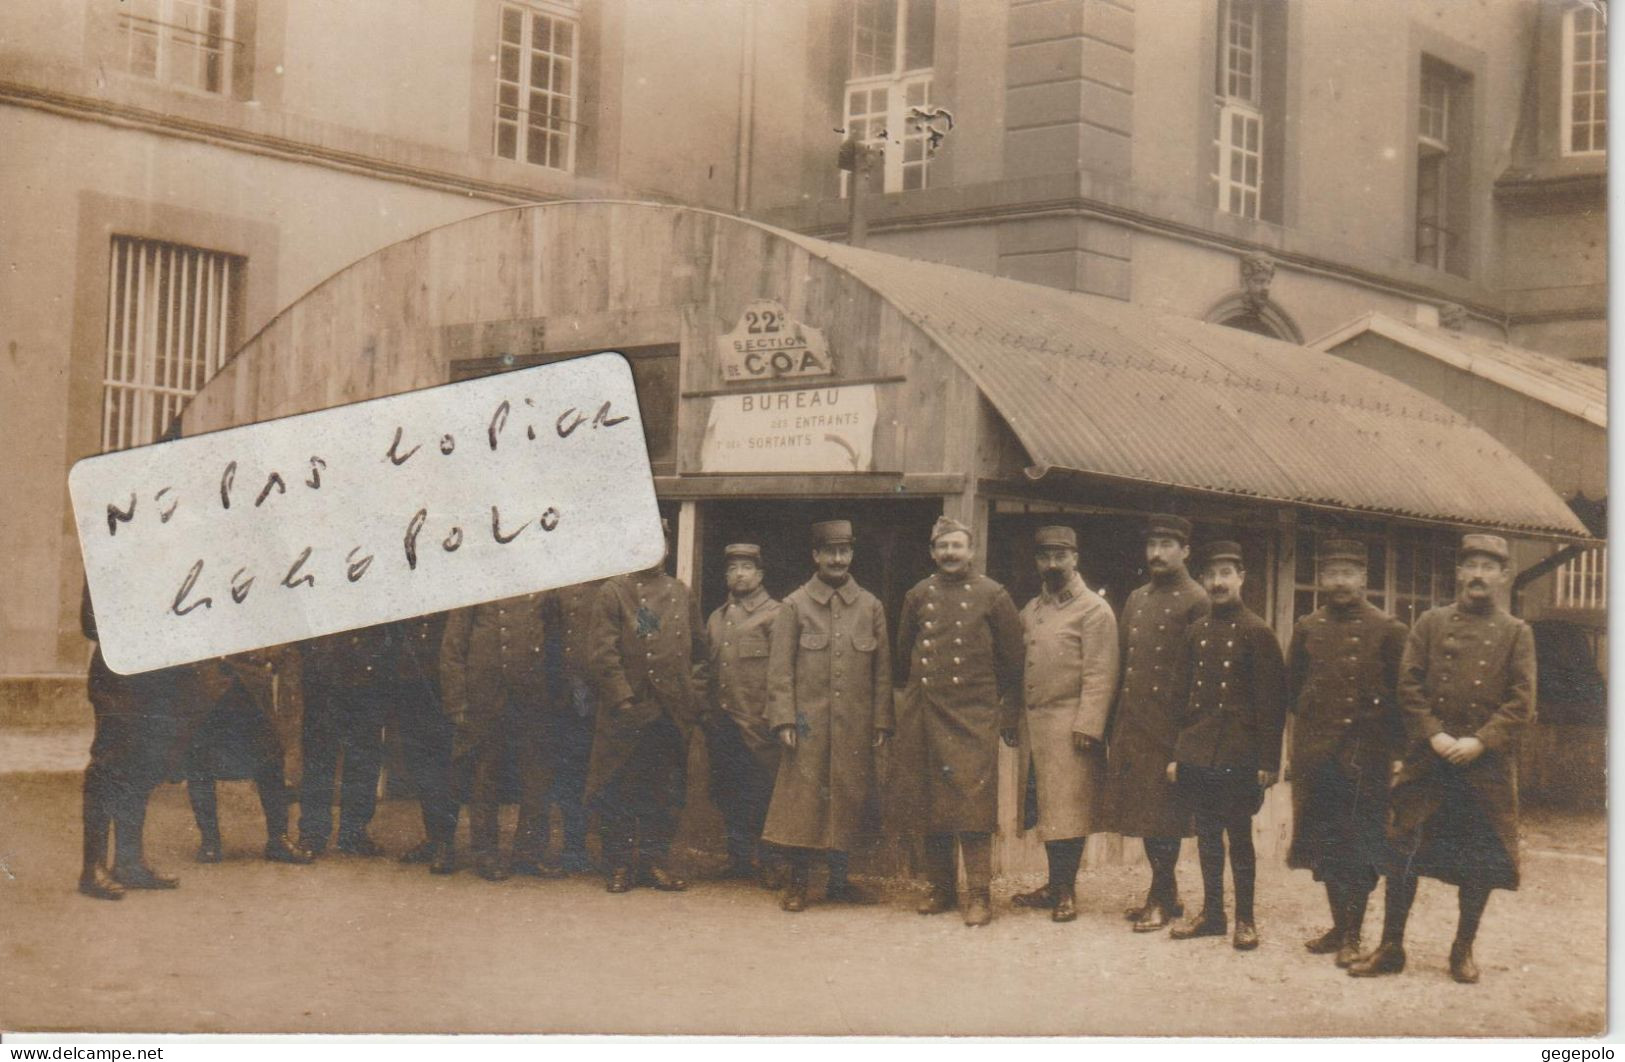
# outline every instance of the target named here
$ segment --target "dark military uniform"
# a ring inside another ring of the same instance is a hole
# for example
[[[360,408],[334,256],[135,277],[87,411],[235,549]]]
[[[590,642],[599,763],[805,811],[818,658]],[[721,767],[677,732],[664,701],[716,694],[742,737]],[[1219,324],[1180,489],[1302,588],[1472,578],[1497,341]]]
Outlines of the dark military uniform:
[[[446,707],[456,726],[455,756],[469,776],[470,841],[478,868],[488,879],[505,876],[499,860],[498,814],[504,756],[511,751],[518,764],[520,788],[519,820],[513,843],[513,861],[526,870],[541,859],[546,836],[546,798],[550,771],[543,749],[545,722],[551,708],[546,643],[549,631],[547,594],[537,593],[480,604],[454,612],[447,620],[439,660]]]
[[[596,720],[596,687],[591,664],[594,610],[602,579],[561,588],[553,592],[559,662],[559,696],[553,712],[549,714],[546,741],[552,765],[552,784],[548,801],[560,807],[563,829],[562,864],[566,870],[584,870],[589,866],[586,850],[586,813],[583,800]]]
[[[1017,728],[1021,711],[1021,682],[1024,654],[1020,616],[1005,589],[989,577],[966,570],[951,574],[940,571],[922,580],[905,595],[894,658],[899,679],[907,681],[905,705],[919,719],[923,740],[926,809],[925,844],[928,878],[942,896],[955,892],[954,840],[957,835],[966,866],[967,887],[973,897],[984,896],[991,885],[991,835],[996,826],[999,733]]]
[[[731,598],[709,616],[706,631],[710,652],[710,703],[714,709],[706,723],[711,776],[711,796],[722,812],[726,826],[729,855],[736,869],[749,867],[763,828],[780,759],[779,746],[768,726],[766,714],[768,666],[772,624],[782,605],[760,587],[740,602]]]
[[[431,846],[445,846],[444,857],[449,860],[458,818],[458,804],[452,790],[452,755],[455,729],[444,708],[440,656],[449,614],[441,612],[404,621],[398,626],[401,642],[398,677],[399,689],[394,699],[395,713],[391,725],[399,733],[406,770],[420,807],[426,841]]]
[[[309,856],[286,840],[290,797],[284,773],[285,750],[278,734],[278,717],[284,714],[287,696],[278,692],[278,679],[297,666],[297,654],[293,649],[247,652],[197,665],[216,672],[208,685],[225,689],[190,741],[183,768],[188,794],[200,835],[199,862],[215,862],[222,858],[222,843],[218,820],[216,780],[253,779],[266,824],[266,857],[288,862],[309,862]]]
[[[640,850],[647,870],[660,880],[679,811],[686,801],[687,739],[703,710],[708,659],[697,602],[684,584],[656,568],[613,578],[600,587],[595,611],[593,661],[598,690],[596,726],[586,788],[587,804],[600,813],[605,857],[615,878],[629,874]]]
[[[301,846],[317,854],[325,850],[332,837],[335,781],[340,775],[338,846],[370,855],[378,850],[366,833],[376,810],[376,794],[382,766],[383,727],[397,689],[393,680],[398,668],[399,634],[395,624],[382,624],[313,639],[300,644],[303,698],[299,839]]]
[[[79,890],[97,898],[118,898],[121,884],[136,887],[172,887],[175,881],[155,874],[144,864],[143,833],[149,793],[176,769],[195,725],[213,702],[200,691],[198,670],[188,667],[167,668],[129,676],[119,675],[107,667],[98,644],[91,659],[87,690],[94,713],[95,729],[83,782],[83,859]],[[85,638],[97,641],[97,626],[88,588],[82,598],[81,625]],[[106,864],[109,826],[114,827],[115,849],[113,876],[109,879]]]
[[[1313,871],[1315,880],[1338,883],[1369,894],[1386,859],[1385,834],[1390,763],[1401,755],[1405,738],[1395,685],[1407,632],[1403,624],[1361,598],[1349,607],[1325,605],[1296,623],[1289,653],[1291,700],[1295,719],[1291,760],[1294,827],[1287,865]]]

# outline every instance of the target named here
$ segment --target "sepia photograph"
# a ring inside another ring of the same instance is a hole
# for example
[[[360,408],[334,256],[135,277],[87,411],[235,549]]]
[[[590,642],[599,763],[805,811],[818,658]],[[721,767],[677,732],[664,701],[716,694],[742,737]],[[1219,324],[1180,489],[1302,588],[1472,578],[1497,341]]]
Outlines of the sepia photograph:
[[[0,957],[0,1035],[47,1040],[82,1035],[1589,1039],[1608,1034],[1608,2],[1591,0],[5,0],[0,11]]]

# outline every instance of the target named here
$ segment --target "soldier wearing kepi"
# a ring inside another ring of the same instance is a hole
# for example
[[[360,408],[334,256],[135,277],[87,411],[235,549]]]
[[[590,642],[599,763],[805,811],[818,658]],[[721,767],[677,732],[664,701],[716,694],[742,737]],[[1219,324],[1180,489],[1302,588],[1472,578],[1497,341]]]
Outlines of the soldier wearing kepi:
[[[1295,625],[1289,652],[1290,702],[1295,719],[1291,754],[1293,814],[1289,867],[1309,870],[1325,885],[1333,927],[1305,945],[1312,954],[1335,954],[1337,966],[1346,967],[1360,957],[1361,934],[1369,896],[1384,865],[1389,763],[1403,751],[1403,725],[1395,687],[1407,631],[1403,624],[1365,600],[1367,552],[1362,542],[1338,539],[1324,542],[1319,549],[1318,580],[1324,604]]]
[[[545,651],[551,625],[548,596],[542,592],[480,604],[453,612],[447,620],[441,644],[440,669],[446,709],[456,728],[454,747],[459,769],[468,772],[469,835],[477,874],[490,882],[503,881],[513,872],[534,876],[549,876],[541,865],[546,832],[546,797],[551,776],[544,746],[546,721],[553,708]],[[510,752],[519,766],[519,813],[509,865],[500,858],[498,822],[503,764]]]
[[[1402,971],[1405,963],[1404,930],[1421,875],[1458,886],[1459,921],[1448,964],[1454,980],[1473,984],[1480,976],[1471,951],[1491,889],[1519,887],[1516,736],[1534,718],[1536,682],[1535,646],[1530,626],[1501,609],[1495,597],[1508,578],[1509,553],[1504,538],[1487,534],[1467,534],[1458,554],[1456,602],[1425,612],[1408,635],[1397,687],[1410,741],[1393,782],[1389,839],[1393,848],[1387,874],[1383,937],[1377,949],[1348,968],[1358,978]]]
[[[830,874],[826,898],[845,903],[864,898],[847,880],[848,854],[861,829],[864,809],[874,783],[874,750],[882,746],[895,729],[888,634],[882,604],[850,577],[854,538],[849,520],[831,520],[812,525],[816,574],[786,598],[774,622],[770,644],[768,722],[784,749],[763,835],[765,841],[789,848],[790,878],[780,906],[790,912],[805,910],[812,850],[828,852]]]
[[[758,848],[779,762],[779,746],[769,728],[766,715],[768,665],[772,625],[781,605],[763,589],[762,549],[757,544],[729,544],[724,551],[729,599],[708,617],[706,633],[710,652],[710,707],[706,727],[712,796],[724,816],[731,877],[748,878],[759,871],[765,886],[772,884],[774,862],[765,849],[758,860]]]
[[[969,899],[963,919],[968,926],[983,926],[991,920],[992,833],[997,825],[997,769],[999,734],[1015,730],[1019,719],[1023,650],[1020,617],[1002,585],[973,570],[974,544],[970,528],[956,520],[940,516],[931,532],[931,554],[939,570],[914,586],[905,597],[899,624],[895,659],[900,679],[906,679],[908,708],[921,718],[925,767],[925,849],[930,891],[918,909],[921,914],[938,914],[957,907],[955,838],[965,864]]]
[[[1131,593],[1120,618],[1121,680],[1110,729],[1106,795],[1106,826],[1114,832],[1142,838],[1153,876],[1145,905],[1125,911],[1137,932],[1157,931],[1182,914],[1175,873],[1182,838],[1191,835],[1190,817],[1165,773],[1177,736],[1189,662],[1188,628],[1210,610],[1207,595],[1185,569],[1191,525],[1182,517],[1159,513],[1148,520],[1145,545],[1150,582]]]
[[[1049,908],[1056,923],[1076,919],[1075,884],[1087,836],[1095,831],[1105,770],[1104,734],[1117,679],[1119,660],[1117,623],[1108,603],[1086,587],[1078,571],[1077,533],[1071,527],[1053,526],[1038,529],[1034,541],[1042,591],[1020,612],[1027,645],[1024,680],[1026,710],[1019,731],[1019,825],[1036,824],[1045,844],[1050,874],[1046,886],[1014,897],[1015,906]],[[1009,743],[1018,735],[1005,733]]]
[[[1256,863],[1251,822],[1279,771],[1287,695],[1285,668],[1279,644],[1266,622],[1245,607],[1240,596],[1246,572],[1239,544],[1223,540],[1208,547],[1201,580],[1211,600],[1211,613],[1189,630],[1191,662],[1185,709],[1167,778],[1178,785],[1195,821],[1204,891],[1203,910],[1169,932],[1174,940],[1226,934],[1223,885],[1226,836],[1236,896],[1234,949],[1247,952],[1259,944],[1253,916]]]
[[[586,790],[588,806],[599,811],[604,854],[609,867],[608,892],[625,893],[641,880],[662,891],[682,891],[688,884],[667,866],[667,855],[685,799],[688,739],[703,710],[706,685],[707,655],[697,602],[684,584],[664,572],[664,559],[648,569],[610,579],[601,587],[595,609],[593,658],[598,687],[596,726]],[[634,870],[641,861],[641,878]]]

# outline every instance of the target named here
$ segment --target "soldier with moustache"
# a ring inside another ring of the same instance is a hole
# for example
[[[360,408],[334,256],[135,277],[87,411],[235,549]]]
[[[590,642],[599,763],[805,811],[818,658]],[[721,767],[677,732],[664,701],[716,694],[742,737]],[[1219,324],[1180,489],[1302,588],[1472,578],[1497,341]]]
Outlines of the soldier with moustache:
[[[1389,763],[1404,752],[1403,723],[1396,686],[1407,633],[1404,625],[1366,600],[1367,549],[1356,540],[1334,539],[1320,544],[1317,577],[1324,604],[1295,624],[1288,655],[1291,710],[1295,718],[1291,753],[1293,830],[1287,865],[1311,871],[1325,886],[1333,927],[1304,945],[1312,954],[1335,954],[1335,964],[1345,968],[1361,956],[1361,936],[1369,898],[1386,859],[1385,829],[1388,806]]]
[[[1278,778],[1287,698],[1285,666],[1280,647],[1268,624],[1243,604],[1241,594],[1246,572],[1240,546],[1233,541],[1218,541],[1207,547],[1202,579],[1211,603],[1210,613],[1188,631],[1190,663],[1186,696],[1173,755],[1166,767],[1169,782],[1177,784],[1195,822],[1204,892],[1203,909],[1169,932],[1174,940],[1226,934],[1223,892],[1226,839],[1235,889],[1234,949],[1245,952],[1258,946],[1254,906],[1256,859],[1252,836],[1252,818],[1261,806],[1264,793]]]
[[[1105,728],[1116,686],[1119,657],[1117,623],[1108,603],[1086,587],[1079,573],[1076,531],[1068,526],[1041,527],[1034,536],[1041,591],[1020,613],[1026,641],[1024,682],[1025,708],[1018,732],[1003,734],[1008,744],[1019,744],[1018,823],[1024,828],[1036,825],[1044,843],[1050,872],[1045,886],[1013,897],[1015,906],[1051,909],[1051,920],[1062,924],[1077,918],[1075,884],[1087,837],[1096,830],[1105,765]]]
[[[455,725],[454,752],[458,772],[467,771],[470,839],[476,873],[487,881],[500,882],[513,873],[549,877],[541,862],[546,831],[546,797],[551,777],[544,747],[546,719],[552,709],[546,646],[549,633],[548,596],[542,592],[480,604],[453,612],[446,621],[439,658],[446,710]],[[511,758],[519,765],[519,815],[509,864],[500,855],[499,818],[504,762]]]
[[[1402,972],[1405,964],[1404,933],[1420,877],[1432,877],[1458,887],[1459,921],[1449,956],[1450,975],[1459,983],[1476,983],[1480,976],[1472,950],[1491,891],[1519,887],[1516,739],[1535,717],[1536,650],[1530,626],[1501,608],[1496,597],[1509,579],[1510,555],[1504,537],[1476,532],[1463,537],[1456,571],[1457,601],[1425,612],[1407,637],[1397,688],[1409,740],[1404,756],[1394,765],[1383,936],[1378,949],[1348,967],[1351,976],[1366,977]]]
[[[1151,580],[1130,594],[1119,621],[1121,654],[1120,684],[1109,727],[1105,826],[1116,833],[1142,838],[1152,877],[1145,904],[1124,911],[1137,933],[1160,930],[1185,912],[1178,893],[1176,870],[1182,838],[1192,835],[1189,813],[1166,774],[1178,733],[1189,667],[1188,629],[1209,612],[1208,596],[1186,570],[1192,524],[1178,515],[1156,514],[1149,519],[1145,534],[1145,553]]]
[[[906,705],[922,722],[925,777],[925,852],[930,891],[918,909],[921,914],[938,914],[957,907],[955,841],[964,860],[969,897],[963,918],[967,926],[983,926],[991,920],[992,834],[997,825],[997,771],[1000,734],[1015,731],[1021,712],[1021,676],[1024,659],[1020,617],[1002,585],[973,569],[974,543],[970,527],[944,515],[932,528],[930,549],[938,570],[911,588],[902,605],[895,659],[899,678],[906,681]]]
[[[862,902],[868,898],[848,881],[849,851],[861,832],[865,806],[872,794],[875,776],[874,754],[896,730],[886,618],[881,603],[850,576],[855,541],[850,520],[829,520],[812,525],[814,576],[785,599],[773,623],[768,672],[768,723],[784,749],[762,838],[789,850],[790,878],[780,904],[785,911],[802,912],[807,904],[812,853],[824,852],[830,868],[825,898],[833,902]]]
[[[773,888],[776,862],[760,841],[779,763],[779,745],[769,728],[766,715],[767,673],[773,622],[781,606],[762,586],[763,570],[761,546],[750,543],[729,544],[724,551],[728,600],[708,617],[706,631],[710,654],[709,711],[706,722],[712,798],[724,816],[731,877],[748,878],[759,873],[764,886]]]
[[[622,894],[641,882],[663,891],[683,891],[688,885],[668,864],[669,849],[686,796],[688,741],[704,710],[707,681],[707,653],[698,603],[685,584],[664,572],[665,557],[646,570],[611,578],[600,588],[594,611],[593,657],[598,693],[596,728],[586,787],[587,805],[599,813],[604,857],[609,866],[607,891]]]

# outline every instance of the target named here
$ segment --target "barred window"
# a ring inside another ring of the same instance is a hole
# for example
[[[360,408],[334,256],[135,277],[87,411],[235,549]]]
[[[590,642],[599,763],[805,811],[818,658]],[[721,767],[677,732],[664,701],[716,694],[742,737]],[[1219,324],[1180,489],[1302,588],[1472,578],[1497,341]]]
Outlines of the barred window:
[[[1607,129],[1607,46],[1605,17],[1594,7],[1588,6],[1566,12],[1563,25],[1563,91],[1562,95],[1563,149],[1565,154],[1598,154],[1606,151]]]
[[[884,190],[888,192],[928,187],[931,152],[927,125],[913,117],[916,107],[923,110],[932,104],[932,68],[934,60],[935,0],[859,0],[855,7],[845,97],[844,129],[864,143],[884,149]],[[842,174],[842,196],[846,195],[848,175]]]
[[[233,309],[241,288],[244,260],[235,256],[153,240],[114,236],[111,245],[102,449],[110,452],[156,441],[187,402],[221,367],[237,341],[237,312]]]
[[[579,25],[572,6],[503,4],[500,9],[494,151],[497,156],[573,172],[577,127]]]
[[[125,70],[134,75],[206,93],[228,94],[232,80],[232,65],[240,42],[234,38],[235,0],[124,0],[119,10],[120,56]]]
[[[1553,605],[1558,608],[1607,609],[1608,566],[1606,549],[1598,548],[1583,551],[1555,570]]]

